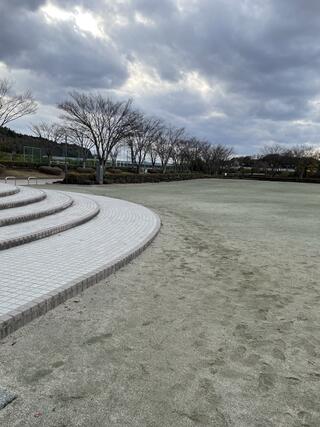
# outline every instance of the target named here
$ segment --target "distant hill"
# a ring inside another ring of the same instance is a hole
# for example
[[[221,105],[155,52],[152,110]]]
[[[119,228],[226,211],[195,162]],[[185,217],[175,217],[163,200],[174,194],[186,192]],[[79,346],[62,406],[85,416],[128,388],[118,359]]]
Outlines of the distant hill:
[[[31,147],[41,148],[41,156],[45,156],[49,153],[53,156],[61,157],[65,156],[66,148],[65,144],[60,144],[41,138],[28,135],[20,134],[8,128],[4,127],[0,127],[0,152],[3,152],[17,154],[24,154],[24,146]],[[82,149],[74,144],[67,144],[67,156],[76,158],[82,156]],[[92,157],[90,152],[88,158]]]

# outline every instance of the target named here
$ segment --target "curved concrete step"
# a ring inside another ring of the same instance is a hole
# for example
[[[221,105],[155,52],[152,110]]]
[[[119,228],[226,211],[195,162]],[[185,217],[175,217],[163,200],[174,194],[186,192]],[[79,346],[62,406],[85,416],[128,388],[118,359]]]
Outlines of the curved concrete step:
[[[20,187],[20,191],[15,194],[3,198],[3,200],[0,200],[0,210],[13,208],[21,206],[24,206],[44,200],[46,198],[46,194],[44,191],[27,187]]]
[[[51,191],[46,191],[46,198],[40,202],[14,208],[8,209],[0,210],[0,227],[4,226],[33,220],[58,213],[70,207],[73,203],[73,199],[69,196],[63,193],[59,192]]]
[[[65,210],[56,214],[45,217],[34,221],[6,226],[0,228],[0,250],[6,249],[57,234],[85,223],[96,216],[100,210],[99,205],[94,201],[88,198],[78,194],[73,197],[73,202],[72,206]]]
[[[8,184],[2,184],[1,182],[0,187],[0,197],[5,197],[13,195],[19,193],[20,189],[18,187]]]
[[[0,339],[22,326],[91,286],[110,275],[137,256],[148,246],[157,234],[160,228],[160,219],[155,213],[144,207],[124,201],[100,196],[87,195],[99,205],[101,210],[95,218],[80,226],[49,238],[36,241],[24,246],[20,246],[0,252]],[[67,193],[76,199],[77,193]],[[70,208],[63,213],[69,212]]]

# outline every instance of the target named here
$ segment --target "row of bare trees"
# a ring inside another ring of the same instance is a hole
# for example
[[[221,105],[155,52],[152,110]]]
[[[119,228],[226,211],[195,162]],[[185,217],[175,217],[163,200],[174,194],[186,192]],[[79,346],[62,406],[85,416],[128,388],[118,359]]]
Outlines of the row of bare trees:
[[[61,117],[64,129],[73,135],[72,139],[75,144],[94,150],[99,162],[99,168],[97,172],[97,180],[102,184],[107,160],[116,158],[120,147],[126,146],[129,150],[132,164],[136,166],[138,174],[147,159],[155,166],[160,163],[163,174],[167,171],[168,165],[172,165],[178,171],[193,170],[201,170],[211,174],[220,173],[226,161],[230,159],[233,149],[220,145],[214,145],[192,138],[188,138],[184,129],[165,124],[162,120],[148,117],[133,108],[132,99],[125,102],[116,102],[97,94],[88,94],[73,92],[68,100],[58,105],[59,109],[63,112]]]
[[[225,170],[226,165],[239,164],[246,164],[260,170],[265,169],[266,173],[273,175],[284,169],[294,168],[299,179],[305,177],[309,171],[319,170],[319,156],[312,147],[303,145],[286,148],[282,145],[277,144],[265,147],[258,157],[234,158],[231,163],[232,149],[222,145],[213,145],[195,138],[188,137],[184,129],[166,125],[163,121],[156,118],[147,117],[142,113],[133,108],[132,99],[125,102],[116,102],[99,94],[89,94],[73,92],[68,99],[57,106],[61,112],[61,122],[49,124],[44,122],[32,126],[32,131],[35,136],[46,140],[45,149],[50,163],[56,142],[60,143],[67,138],[69,142],[80,147],[82,153],[84,168],[88,154],[92,152],[97,156],[99,163],[97,181],[102,182],[106,164],[109,159],[115,164],[121,148],[125,147],[129,150],[131,161],[139,173],[147,159],[154,167],[160,165],[164,173],[170,164],[177,171],[200,171],[212,174],[220,174]],[[14,94],[11,82],[5,79],[0,79],[0,127],[6,126],[13,121],[36,112],[37,104],[30,91],[20,94]]]
[[[89,153],[94,153],[98,160],[97,181],[102,183],[107,162],[111,159],[114,164],[121,148],[126,147],[130,153],[131,161],[139,174],[146,161],[154,166],[160,166],[164,174],[167,170],[169,165],[177,171],[200,171],[212,174],[219,174],[232,154],[232,149],[221,145],[213,145],[195,138],[191,138],[186,135],[185,129],[167,125],[160,119],[146,116],[134,108],[132,100],[121,102],[106,98],[99,94],[72,92],[68,99],[58,105],[61,112],[60,122],[50,124],[43,122],[32,125],[31,130],[34,135],[46,141],[46,154],[51,162],[54,145],[47,142],[60,143],[67,138],[69,143],[75,144],[81,148],[84,167]],[[0,126],[4,126],[10,122],[26,115],[32,114],[37,110],[37,105],[30,92],[20,95],[10,95],[11,86],[7,80],[0,80]]]
[[[286,146],[278,144],[272,144],[264,147],[258,155],[252,156],[237,157],[232,159],[230,163],[231,170],[242,170],[242,173],[249,173],[252,175],[255,173],[263,174],[270,177],[274,177],[277,175],[294,176],[300,179],[308,177],[320,177],[320,153],[318,149],[309,145],[301,144],[303,145]]]
[[[289,147],[285,147],[279,144],[275,144],[270,146],[265,146],[258,157],[258,160],[267,167],[271,175],[274,175],[278,172],[284,169],[294,169],[297,177],[301,179],[307,176],[307,172],[314,173],[319,169],[319,152],[312,147],[307,145],[297,145]]]

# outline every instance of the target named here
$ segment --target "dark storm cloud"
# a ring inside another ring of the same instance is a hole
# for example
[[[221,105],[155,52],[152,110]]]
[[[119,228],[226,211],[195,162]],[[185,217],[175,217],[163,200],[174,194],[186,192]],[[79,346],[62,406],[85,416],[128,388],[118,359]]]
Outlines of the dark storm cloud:
[[[285,103],[294,101],[298,109],[303,104],[299,101],[295,102],[294,97],[309,99],[319,88],[317,78],[320,62],[319,25],[319,18],[314,18],[310,25],[309,18],[313,14],[304,12],[305,21],[302,25],[299,3],[295,1],[296,11],[292,11],[291,1],[283,2],[261,2],[261,8],[255,12],[239,7],[246,2],[202,0],[198,2],[192,13],[178,14],[176,10],[166,16],[160,14],[155,17],[153,12],[148,15],[155,20],[155,25],[146,28],[133,22],[128,32],[116,31],[116,37],[125,49],[129,49],[137,56],[156,66],[160,74],[164,78],[176,80],[182,70],[197,70],[209,80],[214,77],[222,81],[230,91],[250,97],[260,96],[268,100],[280,97]],[[317,7],[316,3],[310,2],[310,6]],[[145,13],[149,10],[144,8]],[[314,26],[313,32],[310,27]]]
[[[77,31],[70,22],[58,22],[48,25],[44,19],[36,11],[36,7],[46,2],[34,1],[22,5],[11,3],[9,8],[1,7],[2,12],[0,33],[1,37],[0,52],[0,60],[4,62],[11,67],[19,69],[27,69],[51,77],[59,85],[78,88],[112,88],[120,85],[127,79],[127,69],[124,59],[114,46],[89,35],[85,36]]]
[[[312,101],[319,99],[320,85],[320,1],[313,0],[161,0],[53,0],[52,3],[67,10],[80,6],[99,15],[104,24],[108,39],[101,39],[82,34],[68,22],[47,23],[38,9],[46,3],[40,0],[18,1],[0,2],[1,23],[0,32],[0,60],[13,69],[24,69],[41,76],[41,81],[51,81],[49,94],[54,94],[52,104],[59,92],[64,93],[70,87],[81,89],[109,89],[115,91],[123,86],[129,76],[130,64],[140,64],[159,76],[158,91],[137,95],[139,106],[148,109],[149,114],[158,113],[178,124],[186,125],[191,132],[214,141],[234,144],[240,153],[256,149],[265,143],[276,141],[283,143],[319,142],[317,136],[319,113]],[[183,80],[195,72],[203,82],[217,92],[203,92],[196,86],[185,84]],[[307,126],[299,124],[303,120],[312,124]]]

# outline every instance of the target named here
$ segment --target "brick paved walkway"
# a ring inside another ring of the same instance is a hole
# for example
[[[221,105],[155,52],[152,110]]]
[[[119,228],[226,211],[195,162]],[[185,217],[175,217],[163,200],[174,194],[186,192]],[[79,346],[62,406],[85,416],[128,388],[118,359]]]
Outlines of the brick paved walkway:
[[[76,227],[46,238],[0,251],[0,338],[47,311],[91,285],[104,278],[140,253],[156,235],[160,227],[160,222],[158,216],[144,207],[127,202],[98,196],[85,196],[75,193],[64,193],[59,195],[52,191],[45,191],[48,208],[60,197],[73,200],[73,205],[59,212],[42,218],[7,226],[0,227],[0,243],[13,238],[21,238],[34,233],[57,226],[74,223]],[[37,205],[43,209],[46,202],[42,201],[18,208],[7,209],[6,219],[10,217],[9,211],[20,217],[26,212],[36,212]],[[8,198],[34,196],[34,190],[22,187],[19,194],[1,198],[2,203]],[[98,209],[98,213],[84,224],[76,226],[79,219],[91,214]],[[0,186],[0,192],[4,189]]]

